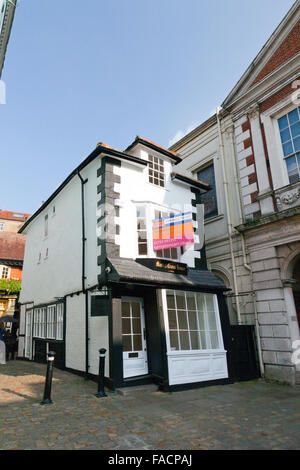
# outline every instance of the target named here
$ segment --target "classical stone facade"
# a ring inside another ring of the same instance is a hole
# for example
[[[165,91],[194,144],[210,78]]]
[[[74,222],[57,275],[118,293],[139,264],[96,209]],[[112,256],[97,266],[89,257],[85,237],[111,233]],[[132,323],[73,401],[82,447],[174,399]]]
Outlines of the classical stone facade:
[[[232,297],[228,299],[232,322],[236,320],[238,324],[252,323],[256,325],[258,351],[261,359],[261,370],[267,379],[276,380],[294,385],[300,378],[300,364],[296,364],[295,351],[300,339],[299,327],[300,301],[300,107],[300,2],[296,1],[291,9],[226,99],[217,114],[172,146],[173,150],[179,151],[184,158],[182,165],[187,173],[197,175],[209,165],[214,164],[215,186],[218,202],[218,215],[206,220],[207,252],[209,266],[232,288]]]

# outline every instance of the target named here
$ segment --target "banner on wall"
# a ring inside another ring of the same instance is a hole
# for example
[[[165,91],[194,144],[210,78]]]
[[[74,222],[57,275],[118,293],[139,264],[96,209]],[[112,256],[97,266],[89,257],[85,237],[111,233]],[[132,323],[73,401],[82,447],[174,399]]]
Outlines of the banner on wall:
[[[153,220],[153,250],[157,251],[170,248],[180,247],[193,244],[194,242],[194,233],[193,226],[192,211],[180,214]]]

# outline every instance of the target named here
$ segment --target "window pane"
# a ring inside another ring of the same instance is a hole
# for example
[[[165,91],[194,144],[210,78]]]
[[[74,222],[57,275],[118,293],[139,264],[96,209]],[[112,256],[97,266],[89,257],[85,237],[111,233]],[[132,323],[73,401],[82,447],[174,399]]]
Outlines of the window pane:
[[[179,329],[182,330],[188,329],[187,318],[187,313],[186,311],[182,311],[178,310],[177,313],[178,319]]]
[[[294,124],[295,122],[299,121],[299,118],[298,109],[296,109],[294,110],[289,113],[288,112],[288,117],[290,125]]]
[[[288,120],[286,115],[284,116],[278,120],[278,122],[280,130],[281,130],[288,127],[289,123],[288,125]]]
[[[211,348],[214,349],[219,349],[219,343],[217,331],[213,331],[209,334],[211,335],[210,340],[211,338]]]
[[[138,250],[140,255],[147,255],[147,244],[139,244]]]
[[[137,208],[137,217],[140,218],[145,218],[146,216],[146,211],[145,207],[141,206],[140,206],[138,207]]]
[[[175,303],[174,294],[169,292],[167,294],[167,303],[168,309],[174,309],[175,307]]]
[[[200,330],[203,330],[204,332],[205,328],[204,313],[205,312],[198,312],[198,316],[199,326]]]
[[[140,335],[133,335],[133,339],[134,349],[132,350],[137,351],[142,351],[143,347],[142,349],[142,336]]]
[[[190,311],[188,312],[189,322],[189,326],[190,330],[197,330],[198,328],[197,319],[197,315],[196,311]]]
[[[171,350],[179,350],[178,333],[177,331],[170,331],[170,342]]]
[[[141,334],[141,320],[138,318],[134,318],[132,321],[133,329],[133,333],[137,334]]]
[[[204,311],[204,295],[199,293],[196,294],[197,304],[197,309],[202,312]]]
[[[125,334],[130,334],[131,332],[131,323],[129,317],[128,319],[126,318],[122,318],[122,333]]]
[[[210,185],[212,189],[201,195],[201,201],[204,205],[204,211],[205,219],[213,217],[218,215],[217,199],[215,179],[214,165],[213,164],[197,172],[197,178],[201,181]]]
[[[298,121],[297,123],[292,126],[291,125],[291,129],[292,137],[296,137],[300,135],[300,122]]]
[[[183,351],[190,350],[189,335],[188,331],[179,331],[180,337],[180,349]]]
[[[185,295],[184,292],[176,292],[176,297],[177,309],[186,309]]]
[[[213,296],[214,295],[208,294],[206,296],[206,302],[207,310],[212,311],[214,311],[214,307]]]
[[[196,331],[192,331],[190,332],[191,342],[191,349],[196,350],[202,349],[200,347],[199,337],[199,333]]]
[[[284,143],[291,140],[291,136],[289,128],[286,129],[280,132],[281,136],[282,143]]]
[[[217,328],[215,314],[214,312],[207,312],[208,320],[208,326],[210,330],[216,330]]]
[[[176,311],[174,310],[168,310],[169,328],[172,329],[176,329],[179,327],[177,326]]]
[[[201,347],[201,349],[208,349],[206,337],[206,333],[204,331],[200,331]]]
[[[296,152],[299,151],[300,151],[300,137],[298,137],[294,139],[294,147]]]
[[[194,293],[190,293],[188,292],[186,293],[187,301],[187,308],[190,310],[196,310],[195,296]]]
[[[128,302],[122,302],[122,316],[125,317],[129,317],[130,315],[130,303]]]
[[[128,351],[132,351],[131,337],[130,335],[126,336],[123,335],[122,337],[123,349],[124,352]]]
[[[284,156],[287,156],[293,153],[293,147],[291,142],[287,142],[289,143],[283,144],[283,148]]]
[[[131,303],[132,311],[132,317],[140,317],[140,305],[142,305],[138,302],[133,302]]]

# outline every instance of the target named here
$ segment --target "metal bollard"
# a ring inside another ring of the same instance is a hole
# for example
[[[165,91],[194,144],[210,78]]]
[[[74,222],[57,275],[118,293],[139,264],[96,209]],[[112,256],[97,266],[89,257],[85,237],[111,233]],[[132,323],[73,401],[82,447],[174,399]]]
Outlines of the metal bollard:
[[[52,380],[53,372],[53,364],[55,356],[56,353],[52,351],[49,351],[47,355],[47,369],[45,385],[44,394],[43,400],[42,400],[41,404],[52,404],[51,395]]]
[[[98,390],[97,394],[94,395],[99,398],[102,397],[107,397],[107,395],[104,390],[104,379],[105,361],[106,349],[102,348],[99,351],[99,369],[98,386]]]

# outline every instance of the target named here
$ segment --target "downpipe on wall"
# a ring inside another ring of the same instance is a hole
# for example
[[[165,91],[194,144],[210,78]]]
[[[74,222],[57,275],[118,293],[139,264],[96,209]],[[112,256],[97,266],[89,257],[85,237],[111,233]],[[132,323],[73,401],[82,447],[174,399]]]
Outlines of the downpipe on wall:
[[[254,291],[253,284],[253,274],[251,266],[247,262],[246,248],[245,241],[244,233],[240,232],[242,249],[243,259],[243,265],[245,269],[249,272],[251,285],[251,289],[253,301],[255,321],[255,331],[257,343],[258,356],[259,360],[260,371],[262,378],[264,375],[264,365],[263,361],[261,344],[259,328],[258,316],[256,295]],[[238,199],[239,219],[241,224],[243,223],[243,219],[242,198],[240,183],[238,176],[237,158],[235,146],[234,141],[232,136],[231,142],[234,158],[234,177],[236,185],[237,199]]]
[[[234,287],[236,299],[238,324],[240,325],[242,324],[241,317],[240,303],[239,296],[237,280],[237,273],[235,259],[234,257],[233,240],[232,241],[233,230],[231,214],[229,202],[228,187],[228,183],[225,165],[224,154],[224,147],[221,129],[220,114],[221,108],[217,108],[216,112],[217,116],[218,131],[219,139],[219,152],[221,159],[221,163],[223,180],[225,197],[226,214],[227,222],[227,227],[230,246],[230,251],[232,266]]]
[[[81,201],[82,223],[82,291],[85,296],[85,363],[86,367],[85,368],[86,380],[88,380],[89,368],[89,337],[88,306],[88,292],[86,289],[85,280],[86,282],[85,264],[86,246],[85,223],[85,204],[84,189],[84,185],[88,182],[88,178],[84,180],[78,170],[77,174],[80,179],[81,183]]]

